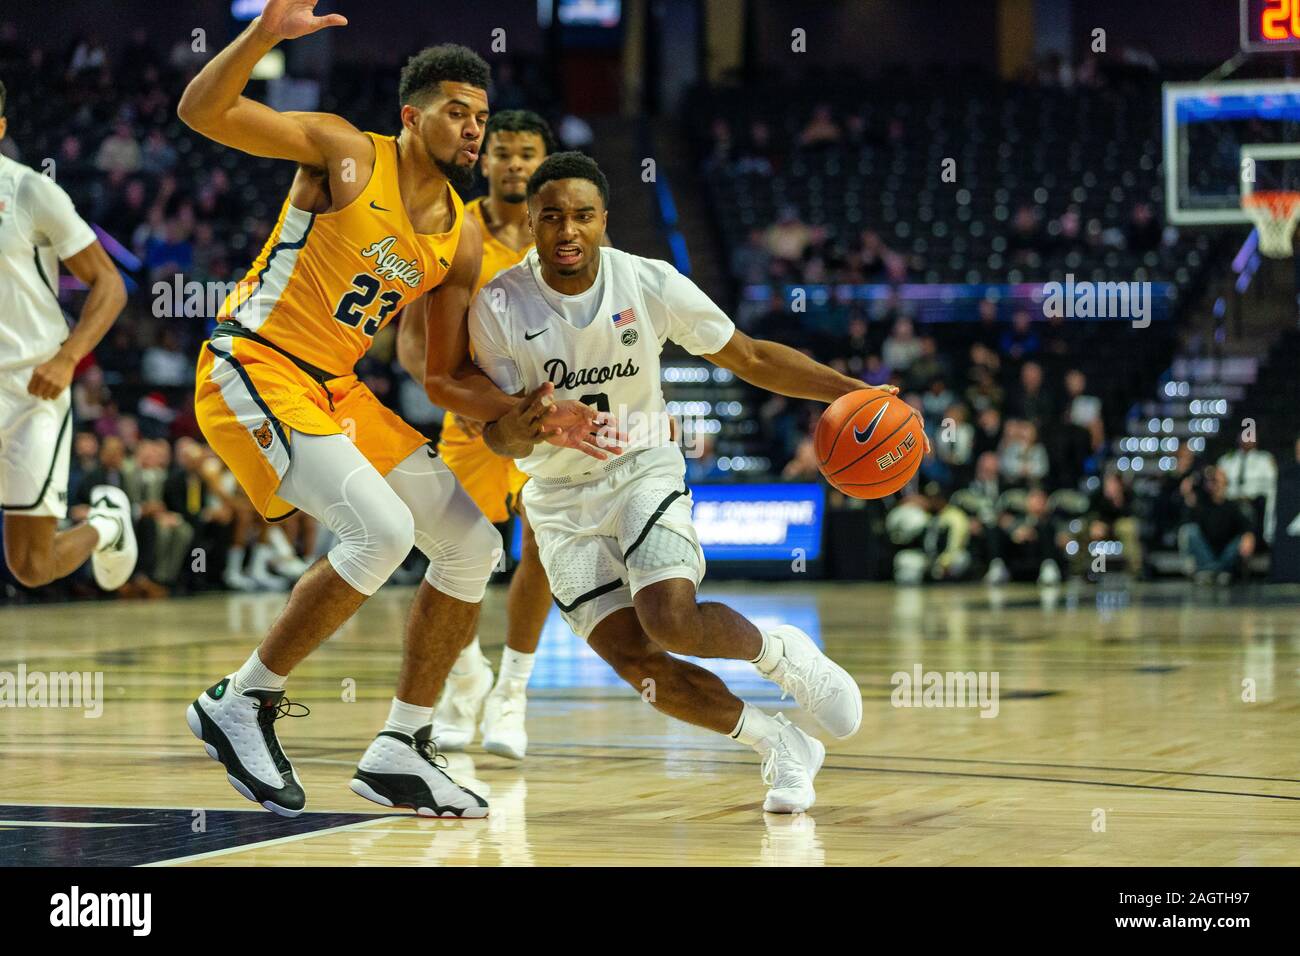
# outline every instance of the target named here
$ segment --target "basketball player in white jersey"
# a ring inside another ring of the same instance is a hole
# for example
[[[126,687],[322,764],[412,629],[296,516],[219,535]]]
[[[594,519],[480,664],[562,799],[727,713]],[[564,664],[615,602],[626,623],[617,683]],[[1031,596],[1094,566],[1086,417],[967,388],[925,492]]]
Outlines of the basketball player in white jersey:
[[[852,737],[862,722],[862,700],[856,682],[799,629],[785,624],[764,632],[724,604],[696,601],[705,562],[692,521],[683,454],[671,437],[661,385],[659,354],[667,338],[765,390],[828,403],[865,385],[784,346],[747,337],[692,283],[668,264],[600,246],[607,220],[608,185],[595,162],[578,152],[551,155],[531,177],[527,188],[529,215],[537,245],[520,264],[501,273],[481,290],[470,309],[470,335],[477,364],[506,394],[521,394],[551,384],[556,399],[577,399],[608,413],[627,434],[623,453],[598,466],[581,453],[517,439],[514,424],[491,422],[483,431],[490,448],[515,460],[530,479],[522,492],[555,600],[569,625],[636,690],[653,689],[650,700],[659,711],[734,738],[761,753],[769,812],[805,812],[815,801],[813,782],[826,754],[823,744],[788,721],[740,701],[714,674],[673,654],[752,661],[761,675],[781,685],[835,738]],[[476,408],[452,408],[473,417]]]
[[[105,485],[92,488],[89,520],[59,533],[56,526],[67,514],[68,473],[72,434],[70,384],[76,365],[98,344],[121,312],[127,298],[123,281],[90,227],[80,218],[67,194],[50,178],[0,154],[0,507],[3,511],[5,561],[17,581],[33,589],[70,574],[90,557],[96,582],[106,590],[116,590],[130,578],[138,556],[129,500],[121,489]],[[60,261],[90,288],[78,324],[70,331],[56,294]],[[5,87],[0,83],[0,139],[6,134]]]

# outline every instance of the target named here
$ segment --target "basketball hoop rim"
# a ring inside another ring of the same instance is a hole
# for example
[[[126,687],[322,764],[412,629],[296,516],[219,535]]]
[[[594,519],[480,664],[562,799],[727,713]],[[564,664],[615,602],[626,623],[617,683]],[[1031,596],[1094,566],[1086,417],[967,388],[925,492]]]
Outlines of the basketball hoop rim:
[[[1295,207],[1300,206],[1300,191],[1280,190],[1258,190],[1241,196],[1241,204],[1244,209],[1262,209],[1279,217],[1290,213]]]

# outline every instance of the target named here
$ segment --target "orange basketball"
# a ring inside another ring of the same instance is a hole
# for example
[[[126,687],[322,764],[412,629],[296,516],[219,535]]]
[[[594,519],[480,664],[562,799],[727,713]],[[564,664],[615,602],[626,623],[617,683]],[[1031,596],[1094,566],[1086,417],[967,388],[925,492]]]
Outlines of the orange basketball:
[[[841,396],[822,413],[815,432],[815,444],[821,472],[830,484],[845,494],[855,498],[876,499],[893,494],[907,484],[916,473],[925,449],[925,440],[921,419],[912,407],[896,396],[873,389],[864,389]]]

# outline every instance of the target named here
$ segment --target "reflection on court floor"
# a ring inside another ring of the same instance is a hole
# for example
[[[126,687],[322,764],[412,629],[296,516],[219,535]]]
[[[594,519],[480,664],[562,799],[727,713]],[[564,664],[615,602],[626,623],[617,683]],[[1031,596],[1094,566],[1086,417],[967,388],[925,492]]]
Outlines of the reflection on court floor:
[[[584,688],[628,687],[564,622],[558,610],[553,607],[544,627],[529,690],[538,691]],[[823,646],[817,600],[814,594],[800,595],[784,594],[769,596],[760,594],[710,589],[705,598],[731,606],[762,630],[781,624],[791,624],[805,631],[819,646]],[[689,658],[719,676],[734,690],[742,692],[775,687],[759,676],[747,661],[703,660]]]

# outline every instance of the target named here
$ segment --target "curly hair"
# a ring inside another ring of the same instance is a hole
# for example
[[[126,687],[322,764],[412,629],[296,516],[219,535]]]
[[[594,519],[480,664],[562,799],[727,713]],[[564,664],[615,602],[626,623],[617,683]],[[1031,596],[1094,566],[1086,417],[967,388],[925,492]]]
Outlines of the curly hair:
[[[533,133],[540,138],[548,155],[554,152],[557,144],[549,124],[541,115],[529,110],[515,109],[492,114],[487,123],[484,140],[485,145],[495,132]]]
[[[526,190],[526,197],[531,200],[545,184],[554,180],[575,178],[584,179],[594,184],[600,194],[603,203],[607,208],[609,197],[608,180],[595,161],[585,154],[575,151],[568,151],[553,154],[543,161],[529,179]]]
[[[399,105],[412,105],[423,107],[440,92],[439,84],[444,81],[467,83],[486,91],[490,83],[490,67],[480,56],[468,48],[460,45],[448,43],[426,48],[409,59],[401,71],[399,86]]]

